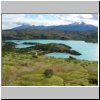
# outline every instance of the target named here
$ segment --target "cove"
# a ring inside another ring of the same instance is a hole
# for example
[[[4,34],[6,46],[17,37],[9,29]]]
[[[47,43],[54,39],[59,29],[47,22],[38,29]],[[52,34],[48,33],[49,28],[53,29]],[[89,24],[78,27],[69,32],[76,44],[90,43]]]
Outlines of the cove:
[[[32,43],[40,43],[44,44],[51,43],[59,43],[71,46],[74,50],[78,51],[83,54],[79,56],[78,56],[65,53],[54,52],[52,53],[46,54],[46,56],[50,56],[58,58],[69,58],[67,57],[72,56],[76,58],[86,60],[97,61],[98,59],[98,43],[90,43],[83,41],[69,40],[43,40],[39,39],[41,40],[6,40],[6,42],[12,42],[17,44],[16,48],[25,48],[30,47],[35,45],[24,44],[22,44],[26,42],[29,43],[27,42]]]

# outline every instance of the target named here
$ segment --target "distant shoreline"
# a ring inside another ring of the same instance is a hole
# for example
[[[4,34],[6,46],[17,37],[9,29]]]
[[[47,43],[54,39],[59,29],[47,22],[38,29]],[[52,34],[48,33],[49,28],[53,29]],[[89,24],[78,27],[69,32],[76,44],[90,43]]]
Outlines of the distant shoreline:
[[[21,39],[21,40],[54,40],[54,39]],[[2,39],[2,42],[9,41],[9,40],[16,40],[16,41],[20,41],[20,39]],[[84,40],[72,40],[72,41],[82,41],[87,43],[98,43],[98,42],[89,42],[89,41],[84,41]],[[65,41],[71,41],[71,40],[65,40]],[[55,39],[55,40],[59,40],[59,39]],[[61,40],[61,39],[60,39]]]

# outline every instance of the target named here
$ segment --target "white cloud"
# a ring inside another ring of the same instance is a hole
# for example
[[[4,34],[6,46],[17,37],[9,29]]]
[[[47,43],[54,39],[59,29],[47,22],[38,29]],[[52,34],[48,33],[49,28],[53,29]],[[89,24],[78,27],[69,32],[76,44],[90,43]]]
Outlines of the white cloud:
[[[15,23],[20,22],[21,23],[25,17],[25,14],[3,14],[2,17],[2,28],[5,29],[10,29],[14,27],[15,27],[19,26]]]
[[[27,14],[3,14],[2,17],[2,28],[5,29],[9,29],[19,26],[23,24],[38,25],[43,25],[47,26],[54,25],[65,25],[70,24],[76,22],[80,22],[78,23],[83,22],[84,22],[88,24],[92,24],[93,25],[98,26],[98,20],[95,19],[93,14],[47,14],[48,16],[52,18],[52,20],[49,20],[51,19],[45,17],[45,14],[37,14],[39,15],[35,18],[30,16],[31,17],[27,17]],[[97,17],[96,14],[95,16]],[[33,15],[34,17],[34,14]]]
[[[44,16],[42,15],[40,15],[36,18],[39,20],[43,20],[44,18]]]
[[[94,19],[89,20],[85,19],[84,21],[86,24],[90,24],[96,26],[98,26],[98,21],[96,20],[92,20]]]
[[[84,18],[89,19],[93,18],[94,17],[90,14],[81,14],[80,16]]]
[[[60,19],[58,20],[61,20],[65,22],[67,24],[68,22],[68,24],[76,22],[80,23],[83,22],[87,24],[89,24],[93,25],[98,26],[98,20],[96,20],[93,18],[93,14],[59,14],[55,16],[58,18]]]

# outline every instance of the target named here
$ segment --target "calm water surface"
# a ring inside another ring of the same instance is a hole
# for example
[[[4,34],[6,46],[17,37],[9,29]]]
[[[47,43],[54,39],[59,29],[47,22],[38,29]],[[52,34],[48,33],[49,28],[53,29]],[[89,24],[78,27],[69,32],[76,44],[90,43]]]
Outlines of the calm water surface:
[[[90,60],[96,60],[97,62],[98,58],[98,43],[89,43],[82,41],[67,40],[8,40],[5,42],[13,42],[19,44],[15,47],[18,48],[24,48],[32,46],[35,46],[33,45],[23,44],[24,42],[39,43],[45,44],[50,43],[60,43],[71,46],[72,48],[73,49],[80,52],[81,53],[83,54],[79,56],[77,56],[65,53],[54,52],[52,53],[46,54],[46,56],[51,56],[59,58],[69,58],[67,57],[71,56],[75,57],[79,59]]]

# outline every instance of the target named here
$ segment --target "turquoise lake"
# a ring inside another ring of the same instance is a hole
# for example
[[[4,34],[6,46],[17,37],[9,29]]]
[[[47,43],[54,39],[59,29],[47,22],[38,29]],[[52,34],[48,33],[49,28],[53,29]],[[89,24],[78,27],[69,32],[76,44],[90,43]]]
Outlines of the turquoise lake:
[[[97,61],[98,59],[98,43],[90,43],[82,41],[68,40],[6,40],[6,42],[13,42],[19,44],[15,47],[18,48],[24,48],[32,46],[35,46],[33,45],[23,44],[24,42],[39,43],[45,44],[50,43],[60,43],[71,46],[72,48],[73,49],[80,52],[82,55],[78,56],[73,55],[65,53],[54,52],[52,53],[46,54],[46,56],[51,56],[59,58],[69,58],[67,57],[72,56],[79,59],[88,60]]]

